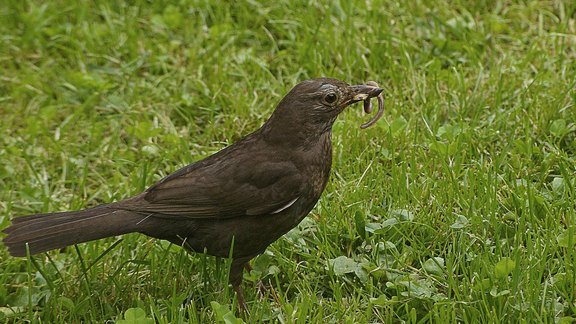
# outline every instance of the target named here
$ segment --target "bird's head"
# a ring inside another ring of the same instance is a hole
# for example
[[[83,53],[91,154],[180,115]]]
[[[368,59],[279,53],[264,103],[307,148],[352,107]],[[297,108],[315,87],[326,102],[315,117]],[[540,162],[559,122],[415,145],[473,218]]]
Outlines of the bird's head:
[[[309,136],[319,135],[330,131],[337,116],[348,106],[354,103],[376,97],[383,91],[383,89],[372,85],[350,85],[340,80],[328,78],[318,78],[304,81],[296,85],[280,102],[267,124],[275,124],[274,128],[278,127],[277,125],[283,125],[281,128],[293,133],[303,131]]]

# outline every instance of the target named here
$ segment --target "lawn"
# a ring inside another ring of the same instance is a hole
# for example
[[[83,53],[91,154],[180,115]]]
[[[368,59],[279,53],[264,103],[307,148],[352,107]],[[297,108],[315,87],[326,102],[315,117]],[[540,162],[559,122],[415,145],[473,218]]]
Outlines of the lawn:
[[[0,229],[6,228],[13,216],[78,209],[130,197],[181,166],[206,157],[259,127],[296,82],[325,75],[356,84],[374,80],[385,89],[386,115],[373,127],[362,131],[358,126],[369,119],[359,103],[347,109],[333,126],[334,157],[332,178],[317,206],[302,223],[253,261],[253,272],[245,274],[244,287],[250,312],[243,322],[323,323],[525,322],[570,323],[576,320],[576,7],[574,0],[474,1],[246,1],[222,3],[214,1],[71,1],[3,1],[0,10]],[[131,320],[160,323],[237,321],[234,295],[227,283],[228,261],[200,254],[189,255],[177,246],[132,233],[25,258],[12,258],[0,243],[0,322],[69,323]],[[258,279],[274,289],[258,294]]]

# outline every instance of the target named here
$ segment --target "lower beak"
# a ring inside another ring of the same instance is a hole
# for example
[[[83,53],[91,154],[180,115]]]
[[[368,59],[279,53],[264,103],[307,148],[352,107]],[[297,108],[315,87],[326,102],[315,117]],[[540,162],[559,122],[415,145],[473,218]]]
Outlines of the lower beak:
[[[383,90],[384,89],[378,87],[367,85],[356,85],[354,86],[350,86],[350,87],[352,91],[351,92],[353,95],[351,102],[356,102],[361,101],[375,97],[377,97]]]

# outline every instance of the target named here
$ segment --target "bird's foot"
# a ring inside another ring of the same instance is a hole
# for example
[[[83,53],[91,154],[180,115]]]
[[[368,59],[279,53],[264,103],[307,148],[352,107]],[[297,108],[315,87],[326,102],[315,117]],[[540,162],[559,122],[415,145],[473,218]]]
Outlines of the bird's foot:
[[[273,286],[269,284],[265,284],[262,280],[258,280],[256,284],[257,289],[259,298],[262,299],[266,297],[268,295],[270,295],[276,304],[281,304],[278,295]]]
[[[259,298],[262,299],[269,293],[277,304],[281,304],[278,296],[272,285],[268,285],[264,283],[261,279],[258,279],[256,283]],[[246,263],[244,266],[245,270],[250,273],[253,269],[249,263]]]

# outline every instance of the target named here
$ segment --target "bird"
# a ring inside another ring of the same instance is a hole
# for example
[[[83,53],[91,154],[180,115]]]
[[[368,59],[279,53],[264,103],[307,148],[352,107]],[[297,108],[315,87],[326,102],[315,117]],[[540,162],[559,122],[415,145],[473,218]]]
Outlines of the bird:
[[[323,77],[300,82],[279,102],[267,121],[258,129],[212,155],[183,167],[154,184],[141,193],[126,199],[82,210],[38,214],[13,218],[11,225],[3,231],[6,235],[3,242],[12,256],[21,257],[98,239],[136,232],[155,238],[169,241],[190,251],[231,259],[229,279],[241,310],[247,309],[241,284],[244,269],[250,269],[249,261],[266,250],[268,246],[297,225],[313,209],[328,183],[332,162],[332,128],[337,116],[352,104],[379,96],[383,90],[374,83],[350,85],[343,81]]]

